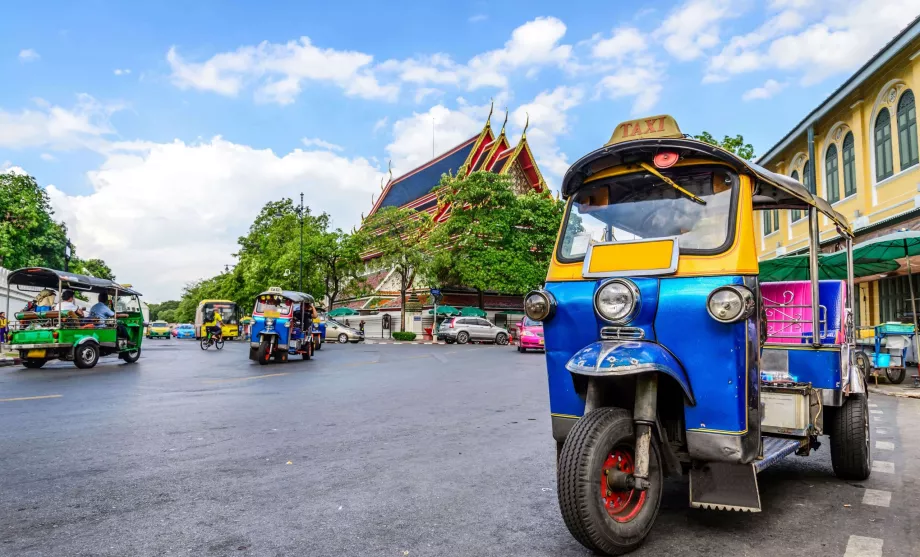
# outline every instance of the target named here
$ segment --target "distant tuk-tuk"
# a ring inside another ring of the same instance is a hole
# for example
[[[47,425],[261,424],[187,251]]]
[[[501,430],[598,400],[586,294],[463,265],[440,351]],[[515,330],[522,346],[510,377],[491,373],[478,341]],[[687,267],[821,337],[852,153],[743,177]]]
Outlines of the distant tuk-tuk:
[[[75,312],[60,309],[59,302],[52,306],[40,306],[12,314],[9,309],[9,297],[7,304],[7,315],[11,316],[9,347],[19,353],[23,366],[33,369],[40,368],[50,360],[58,359],[73,362],[79,368],[93,368],[101,356],[116,355],[127,363],[135,363],[140,357],[144,323],[139,293],[124,285],[120,285],[109,280],[45,268],[33,267],[15,270],[8,275],[8,286],[26,292],[50,291],[51,298],[57,299],[66,288],[95,303],[99,294],[107,294],[115,317],[105,319],[78,316]]]
[[[277,287],[273,287],[257,296],[252,315],[249,358],[256,361],[263,366],[273,360],[285,363],[290,355],[301,355],[304,360],[309,360],[313,356],[314,348],[312,329],[314,316],[314,300],[312,296],[301,292],[283,290]]]
[[[871,470],[869,419],[865,379],[854,362],[852,231],[845,218],[795,180],[764,169],[718,147],[684,137],[672,117],[658,116],[620,124],[607,144],[573,163],[561,185],[567,208],[544,288],[529,293],[524,300],[528,317],[543,322],[549,383],[552,433],[557,443],[558,502],[567,528],[580,543],[597,553],[615,555],[635,550],[648,535],[659,512],[664,476],[689,473],[690,507],[759,512],[761,508],[756,474],[790,454],[805,456],[819,447],[818,435],[829,435],[833,471],[842,480],[866,480]],[[800,210],[810,230],[809,280],[765,283],[758,275],[754,210]],[[819,219],[834,227],[846,250],[848,272],[844,280],[819,280]]]

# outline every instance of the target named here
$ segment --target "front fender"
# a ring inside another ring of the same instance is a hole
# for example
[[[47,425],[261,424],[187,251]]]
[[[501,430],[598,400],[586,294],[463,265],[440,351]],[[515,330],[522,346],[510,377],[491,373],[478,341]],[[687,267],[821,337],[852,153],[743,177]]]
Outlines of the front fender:
[[[573,374],[598,377],[631,375],[652,372],[661,372],[675,379],[684,391],[690,406],[695,406],[695,399],[685,370],[680,362],[668,351],[657,343],[645,341],[597,341],[583,348],[574,354],[566,364],[566,369]]]

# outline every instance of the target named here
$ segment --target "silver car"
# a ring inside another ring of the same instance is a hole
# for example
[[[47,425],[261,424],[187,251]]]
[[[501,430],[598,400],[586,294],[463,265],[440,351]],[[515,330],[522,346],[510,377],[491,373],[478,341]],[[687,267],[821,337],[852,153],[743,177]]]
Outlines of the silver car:
[[[336,342],[343,344],[350,342],[356,343],[364,340],[364,334],[357,329],[346,326],[330,318],[326,318],[326,323],[325,340],[328,342]]]
[[[500,345],[508,345],[509,335],[506,329],[498,327],[486,319],[477,317],[451,317],[442,322],[438,330],[438,340],[443,340],[449,344],[457,343],[462,344],[469,342],[493,342]]]

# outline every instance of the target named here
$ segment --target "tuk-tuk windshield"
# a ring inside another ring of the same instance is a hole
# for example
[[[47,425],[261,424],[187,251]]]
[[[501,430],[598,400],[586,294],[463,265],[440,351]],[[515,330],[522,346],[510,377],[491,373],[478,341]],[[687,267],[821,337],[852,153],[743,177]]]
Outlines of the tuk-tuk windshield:
[[[263,314],[267,311],[277,311],[281,315],[288,315],[292,312],[293,305],[292,301],[281,296],[269,295],[264,295],[257,298],[254,312],[258,314]]]
[[[117,298],[115,311],[119,313],[137,313],[141,311],[140,303],[137,297],[133,295],[121,295]]]
[[[649,172],[640,172],[613,177],[578,191],[567,211],[566,222],[559,254],[560,260],[576,260],[584,257],[589,245],[594,243],[678,237],[681,253],[717,253],[730,245],[734,193],[738,188],[738,175],[722,166],[685,166],[659,172],[704,202],[700,203]]]

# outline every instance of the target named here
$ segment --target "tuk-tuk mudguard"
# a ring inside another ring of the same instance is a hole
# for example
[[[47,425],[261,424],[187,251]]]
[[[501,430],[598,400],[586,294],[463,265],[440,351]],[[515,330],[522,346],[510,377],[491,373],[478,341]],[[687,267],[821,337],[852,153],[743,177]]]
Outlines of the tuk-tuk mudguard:
[[[659,344],[645,341],[597,341],[581,349],[566,363],[566,369],[574,374],[599,377],[622,376],[653,372],[659,372],[669,376],[676,380],[683,390],[688,404],[693,407],[696,403],[685,369],[672,355]]]

